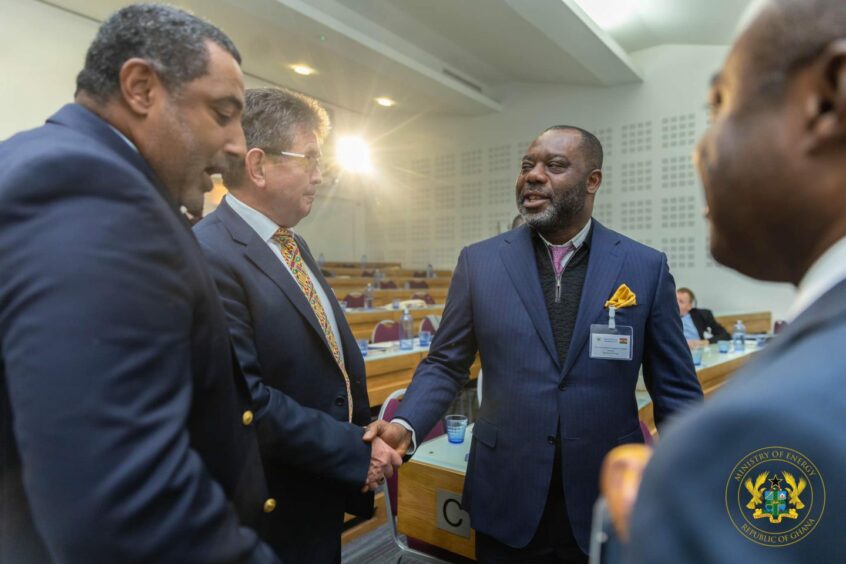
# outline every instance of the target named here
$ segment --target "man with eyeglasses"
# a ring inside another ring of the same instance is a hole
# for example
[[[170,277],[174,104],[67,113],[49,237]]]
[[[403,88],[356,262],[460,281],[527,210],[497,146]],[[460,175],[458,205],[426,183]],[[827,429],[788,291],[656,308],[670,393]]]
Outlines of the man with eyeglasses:
[[[292,230],[309,213],[322,180],[320,165],[321,146],[330,125],[326,111],[312,98],[276,88],[247,90],[242,121],[247,143],[246,157],[223,174],[229,192],[218,208],[194,228],[223,298],[236,354],[251,388],[263,462],[271,493],[279,502],[265,537],[285,562],[310,563],[340,562],[340,540],[345,512],[369,517],[373,506],[372,490],[402,462],[396,452],[380,439],[369,444],[362,441],[363,427],[370,419],[364,362],[340,306],[303,239]]]

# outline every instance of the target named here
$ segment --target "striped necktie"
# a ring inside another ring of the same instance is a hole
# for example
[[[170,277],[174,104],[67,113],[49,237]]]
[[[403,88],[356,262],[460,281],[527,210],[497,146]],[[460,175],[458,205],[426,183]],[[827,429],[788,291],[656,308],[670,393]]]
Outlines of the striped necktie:
[[[296,241],[290,229],[280,227],[272,237],[279,244],[282,257],[313,311],[326,338],[333,356],[343,375],[345,383],[348,401],[348,420],[352,422],[353,404],[350,380],[345,368],[344,360],[325,311],[305,266]]]

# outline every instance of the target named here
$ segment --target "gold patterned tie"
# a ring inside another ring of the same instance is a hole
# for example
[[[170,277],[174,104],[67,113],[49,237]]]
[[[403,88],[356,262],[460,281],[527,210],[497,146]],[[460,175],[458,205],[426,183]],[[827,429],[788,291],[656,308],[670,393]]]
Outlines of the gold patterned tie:
[[[343,375],[345,383],[348,401],[348,420],[352,422],[353,405],[350,380],[345,368],[344,361],[339,347],[322,304],[315,290],[314,286],[305,266],[296,241],[290,229],[280,227],[272,238],[279,244],[282,256],[284,260],[312,309],[329,344],[332,353]]]

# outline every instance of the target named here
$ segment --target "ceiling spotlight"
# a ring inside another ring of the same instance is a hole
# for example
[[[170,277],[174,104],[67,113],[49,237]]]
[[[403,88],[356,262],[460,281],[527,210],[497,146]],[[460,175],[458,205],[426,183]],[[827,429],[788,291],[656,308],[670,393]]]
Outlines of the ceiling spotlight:
[[[317,72],[313,68],[303,64],[296,64],[289,67],[297,74],[305,76],[309,76],[314,74]]]
[[[336,146],[336,159],[339,165],[344,169],[353,172],[368,172],[372,171],[372,164],[370,158],[370,149],[367,143],[361,137],[347,136],[338,139]]]
[[[383,107],[391,107],[395,105],[396,105],[396,103],[393,99],[386,97],[377,97],[376,99],[375,97],[375,102],[379,105]]]

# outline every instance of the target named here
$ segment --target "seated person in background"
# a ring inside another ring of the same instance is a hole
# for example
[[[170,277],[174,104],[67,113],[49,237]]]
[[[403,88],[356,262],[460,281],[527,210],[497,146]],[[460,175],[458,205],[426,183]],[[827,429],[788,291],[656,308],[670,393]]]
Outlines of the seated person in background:
[[[677,290],[677,299],[685,337],[691,348],[707,345],[722,340],[731,340],[730,334],[716,321],[711,310],[694,307],[696,297],[690,289],[682,287]]]

